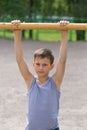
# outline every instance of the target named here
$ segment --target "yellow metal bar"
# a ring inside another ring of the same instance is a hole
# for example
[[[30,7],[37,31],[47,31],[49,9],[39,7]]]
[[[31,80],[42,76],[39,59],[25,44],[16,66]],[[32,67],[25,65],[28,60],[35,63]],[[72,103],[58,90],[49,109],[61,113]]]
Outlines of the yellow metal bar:
[[[65,26],[61,26],[57,23],[22,23],[19,25],[14,25],[10,23],[6,23],[2,22],[0,24],[0,29],[9,29],[13,30],[16,29],[23,29],[21,30],[25,29],[29,29],[32,30],[36,29],[40,30],[38,29],[49,30],[87,30],[87,23],[71,23]]]

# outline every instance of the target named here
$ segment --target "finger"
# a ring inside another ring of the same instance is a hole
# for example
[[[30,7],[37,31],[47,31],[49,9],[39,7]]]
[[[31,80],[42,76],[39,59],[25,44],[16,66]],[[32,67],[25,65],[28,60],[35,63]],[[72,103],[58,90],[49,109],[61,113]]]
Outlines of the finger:
[[[22,22],[19,20],[14,20],[10,22],[15,25],[18,25]]]
[[[64,26],[70,23],[68,22],[70,21],[62,20],[58,23],[60,23],[60,25]]]

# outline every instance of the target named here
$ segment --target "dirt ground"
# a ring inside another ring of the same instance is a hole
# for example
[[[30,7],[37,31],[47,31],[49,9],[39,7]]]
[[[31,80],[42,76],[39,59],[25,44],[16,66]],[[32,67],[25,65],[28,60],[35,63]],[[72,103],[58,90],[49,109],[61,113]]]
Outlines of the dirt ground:
[[[66,71],[61,90],[60,107],[59,118],[60,130],[86,130],[87,128],[87,43],[83,42],[79,42],[75,43],[69,43],[68,50],[68,55],[66,67]],[[14,49],[13,41],[0,39],[0,44],[0,130],[24,130],[26,122],[26,117],[27,99],[27,95],[26,97],[27,92],[25,83],[23,79],[20,74],[18,67],[16,63]],[[29,66],[31,71],[34,72],[34,71],[32,67],[33,58],[33,54],[35,50],[42,47],[46,47],[52,49],[55,57],[55,63],[57,62],[58,52],[60,44],[61,43],[55,43],[32,41],[23,41],[24,56]],[[52,74],[55,70],[55,69],[50,73]]]

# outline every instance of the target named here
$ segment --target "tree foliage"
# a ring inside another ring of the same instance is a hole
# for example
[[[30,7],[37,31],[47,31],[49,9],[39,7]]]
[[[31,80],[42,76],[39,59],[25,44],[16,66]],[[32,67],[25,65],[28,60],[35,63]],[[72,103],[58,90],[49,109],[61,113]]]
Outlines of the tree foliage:
[[[63,16],[67,15],[77,17],[86,17],[87,15],[86,7],[87,3],[87,0],[3,0],[3,1],[1,0],[0,3],[0,16],[4,15],[8,15],[15,16],[23,17],[27,15],[31,15],[35,17],[38,15],[43,16],[52,16],[54,15],[59,16]]]
[[[57,16],[65,16],[67,11],[67,7],[65,1],[65,0],[60,1],[62,0],[55,0],[54,7],[56,17]]]
[[[54,15],[54,7],[53,9],[54,0],[49,0],[51,1],[47,0],[42,0],[41,3],[41,9],[40,9],[41,11],[41,15],[46,16],[50,16]]]
[[[74,17],[75,18],[75,22],[77,22],[82,23],[87,22],[87,20],[83,18],[86,18],[87,16],[87,10],[86,12],[87,8],[87,0],[65,0],[67,5],[68,5],[68,13],[67,14]],[[77,35],[77,40],[85,40],[85,31],[84,30],[82,31],[77,31],[79,30],[76,31]]]
[[[65,0],[68,6],[68,15],[71,15],[75,17],[81,18],[85,17],[83,18],[87,17],[87,10],[86,12],[87,8],[87,0]]]
[[[27,10],[26,9],[26,0],[25,1],[23,0],[2,0],[4,1],[0,1],[0,15],[5,15],[16,16],[20,16],[20,17],[25,15]]]
[[[35,17],[37,16],[35,15],[46,16],[59,15],[64,14],[65,11],[64,0],[60,1],[62,0],[3,0],[5,1],[0,1],[0,15],[4,15],[17,16],[22,17],[26,15],[30,15],[29,16],[31,15]]]

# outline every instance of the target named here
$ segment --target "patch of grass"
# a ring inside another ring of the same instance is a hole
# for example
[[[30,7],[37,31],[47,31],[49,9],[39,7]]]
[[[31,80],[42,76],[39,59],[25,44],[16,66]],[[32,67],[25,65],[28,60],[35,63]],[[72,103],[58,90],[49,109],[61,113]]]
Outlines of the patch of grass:
[[[4,30],[0,31],[0,38],[14,39],[13,38],[14,36],[12,31],[8,30]]]
[[[59,41],[60,41],[61,36],[60,35],[59,31],[51,30],[38,30],[38,32],[35,32],[37,37],[36,36],[36,40],[37,38],[41,41],[53,41],[51,42],[56,41],[54,42]],[[38,34],[37,35],[37,33],[38,33]],[[34,36],[35,36],[35,35],[34,34]]]
[[[59,31],[55,30],[33,30],[33,40],[48,41],[52,42],[56,42],[61,40],[61,33]],[[2,38],[13,39],[13,31],[9,30],[0,30],[0,37]],[[69,31],[68,36],[68,40],[71,41],[76,41],[76,31]],[[25,39],[29,39],[29,32],[27,29],[25,32]],[[87,36],[87,33],[86,34]]]
[[[36,40],[40,39],[38,40],[45,41],[50,41],[54,42],[61,41],[61,32],[60,31],[52,30],[38,30],[37,32],[37,30],[33,33],[35,33],[34,36],[35,41]],[[74,31],[69,31],[68,36],[68,40],[71,41],[76,41],[76,32]],[[35,36],[36,36],[36,37],[35,38]]]

